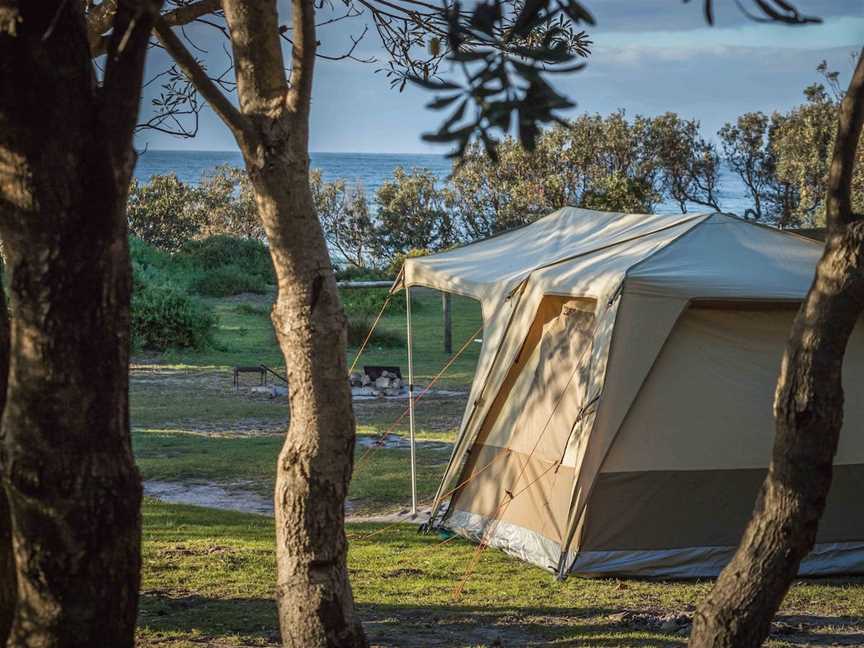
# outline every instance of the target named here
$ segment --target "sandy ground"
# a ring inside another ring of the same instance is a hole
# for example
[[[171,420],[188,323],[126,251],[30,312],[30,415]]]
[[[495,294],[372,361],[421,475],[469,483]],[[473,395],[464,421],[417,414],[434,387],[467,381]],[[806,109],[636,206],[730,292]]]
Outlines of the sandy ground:
[[[194,505],[211,508],[269,515],[273,515],[274,506],[271,498],[263,496],[249,489],[246,483],[225,484],[176,482],[157,480],[145,480],[144,485],[144,495],[169,503]]]
[[[161,480],[145,480],[144,485],[145,496],[169,503],[191,505],[217,509],[274,516],[274,507],[272,499],[251,490],[249,482],[237,482],[228,484],[176,482]],[[375,523],[389,523],[404,522],[410,524],[420,524],[428,521],[431,512],[428,507],[421,507],[416,515],[412,515],[410,509],[401,509],[390,513],[367,516],[352,515],[353,504],[347,500],[346,505],[346,521],[350,523],[370,522]]]

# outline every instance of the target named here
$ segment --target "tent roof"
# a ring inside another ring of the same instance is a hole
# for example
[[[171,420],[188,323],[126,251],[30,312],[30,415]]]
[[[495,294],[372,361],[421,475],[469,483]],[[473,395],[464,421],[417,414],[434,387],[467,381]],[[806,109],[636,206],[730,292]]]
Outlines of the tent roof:
[[[628,275],[628,290],[688,297],[800,299],[807,291],[821,248],[820,243],[722,214],[620,214],[565,207],[527,226],[447,252],[406,260],[404,285],[422,285],[484,300],[499,299],[530,275],[541,291],[548,293],[598,294],[604,291],[590,289],[591,266],[599,270],[598,264],[586,263],[593,255],[603,255],[604,284],[614,275]],[[649,255],[632,253],[650,241],[652,249]]]

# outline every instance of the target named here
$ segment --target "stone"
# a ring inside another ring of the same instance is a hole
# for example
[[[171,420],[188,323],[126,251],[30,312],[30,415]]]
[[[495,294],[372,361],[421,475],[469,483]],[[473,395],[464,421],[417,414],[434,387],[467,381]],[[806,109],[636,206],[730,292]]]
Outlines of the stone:
[[[264,395],[268,396],[272,398],[276,396],[275,387],[271,385],[263,385],[259,386],[254,386],[249,389],[251,394]]]
[[[382,390],[391,387],[391,377],[382,375],[374,381],[375,387]]]
[[[674,633],[678,631],[679,625],[677,619],[666,619],[659,627],[659,631],[666,633]]]
[[[361,380],[361,384],[362,386],[366,386],[370,385],[372,381],[371,380],[369,376],[364,373],[362,376]]]
[[[397,377],[391,379],[391,382],[390,387],[398,390],[402,390],[401,389],[403,385],[403,381]]]
[[[349,377],[349,381],[350,385],[355,386],[362,386],[363,375],[358,372],[352,372]]]

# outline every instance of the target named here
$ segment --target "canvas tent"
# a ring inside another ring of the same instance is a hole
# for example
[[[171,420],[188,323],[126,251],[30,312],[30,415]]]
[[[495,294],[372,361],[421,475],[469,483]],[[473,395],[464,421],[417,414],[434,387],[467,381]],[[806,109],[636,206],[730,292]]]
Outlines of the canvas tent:
[[[425,286],[478,299],[482,307],[483,344],[461,429],[436,498],[432,524],[499,548],[563,576],[569,573],[690,577],[716,575],[730,558],[750,513],[769,461],[773,440],[772,399],[783,350],[795,310],[808,289],[821,248],[818,243],[722,214],[630,215],[564,208],[523,228],[447,252],[406,260],[400,286]],[[864,571],[864,514],[859,506],[864,477],[864,331],[855,330],[843,368],[847,402],[833,485],[815,549],[800,567],[803,575]]]

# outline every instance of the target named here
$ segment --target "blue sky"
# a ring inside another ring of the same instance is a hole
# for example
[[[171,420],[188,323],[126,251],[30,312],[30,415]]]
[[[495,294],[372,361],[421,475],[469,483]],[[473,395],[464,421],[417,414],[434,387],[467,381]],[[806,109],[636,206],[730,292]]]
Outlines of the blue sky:
[[[623,107],[629,115],[674,112],[701,120],[705,135],[713,135],[721,126],[743,112],[783,110],[801,102],[803,87],[819,79],[814,67],[823,59],[840,72],[842,82],[851,74],[850,53],[864,45],[864,0],[797,0],[801,12],[822,17],[824,24],[794,27],[754,23],[746,19],[731,0],[715,0],[716,27],[708,27],[703,20],[701,0],[683,4],[678,0],[585,0],[599,23],[589,31],[594,44],[587,69],[555,80],[556,84],[578,105],[571,113],[591,112],[608,113]],[[386,59],[371,30],[356,52],[357,56],[378,58],[377,63],[319,61],[314,84],[310,150],[326,152],[446,153],[446,149],[421,142],[420,134],[438,126],[441,116],[423,108],[430,94],[410,87],[401,93],[391,89],[383,74],[376,73]],[[138,148],[202,150],[236,150],[232,136],[207,107],[202,113],[198,137],[188,141],[160,133],[146,132],[136,137]],[[362,17],[320,30],[321,52],[338,53],[348,41],[348,34],[362,30]],[[220,43],[211,32],[189,30],[197,45],[211,52],[202,56],[213,71],[224,65]],[[165,54],[153,49],[149,66],[152,72],[165,68]],[[146,117],[157,83],[146,89],[141,114]]]

